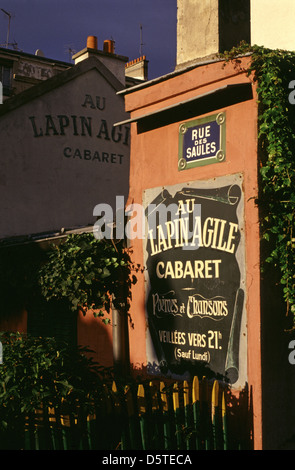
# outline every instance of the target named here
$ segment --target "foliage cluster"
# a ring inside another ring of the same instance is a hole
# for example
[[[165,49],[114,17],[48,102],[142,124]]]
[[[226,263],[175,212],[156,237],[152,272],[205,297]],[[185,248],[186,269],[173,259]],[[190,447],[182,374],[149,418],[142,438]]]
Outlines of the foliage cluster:
[[[105,314],[110,312],[112,303],[115,307],[123,307],[126,313],[128,313],[131,297],[131,286],[137,282],[136,273],[141,269],[139,265],[134,265],[131,260],[131,252],[125,246],[123,240],[96,239],[92,233],[71,234],[59,243],[52,243],[48,248],[44,249],[33,243],[25,245],[0,247],[0,263],[1,267],[0,276],[1,315],[5,315],[28,307],[36,301],[62,301],[64,305],[68,304],[73,313],[80,309],[84,312],[92,309],[94,315],[102,317],[102,321],[107,324],[110,320]]]
[[[84,311],[92,309],[95,316],[104,316],[105,311],[109,314],[112,302],[116,307],[124,303],[127,312],[131,296],[131,285],[136,282],[136,277],[131,273],[133,269],[129,253],[124,247],[122,240],[116,243],[112,240],[102,239],[98,240],[90,233],[75,235],[70,235],[64,243],[53,246],[46,263],[44,263],[40,271],[39,280],[42,295],[46,300],[59,299],[57,300],[67,299],[74,312],[79,308]],[[103,323],[109,323],[109,318],[103,318]]]
[[[263,216],[262,225],[262,236],[270,248],[266,262],[280,269],[280,278],[287,307],[287,314],[291,313],[292,323],[295,328],[295,251],[294,247],[295,235],[294,225],[295,207],[295,106],[289,103],[289,84],[295,77],[295,52],[269,49],[257,46],[250,46],[244,42],[237,47],[223,54],[226,61],[239,61],[239,56],[251,53],[251,64],[247,72],[257,83],[259,110],[258,132],[260,156],[261,191],[259,202]]]
[[[64,401],[68,407],[74,406],[76,401],[80,401],[78,405],[90,413],[101,388],[103,377],[108,371],[101,368],[89,357],[87,350],[80,348],[74,351],[64,344],[60,344],[53,338],[35,338],[22,333],[0,333],[0,340],[3,346],[3,363],[0,368],[0,430],[6,430],[10,431],[19,424],[23,424],[24,417],[28,415],[43,404],[45,406],[54,406],[57,410]]]

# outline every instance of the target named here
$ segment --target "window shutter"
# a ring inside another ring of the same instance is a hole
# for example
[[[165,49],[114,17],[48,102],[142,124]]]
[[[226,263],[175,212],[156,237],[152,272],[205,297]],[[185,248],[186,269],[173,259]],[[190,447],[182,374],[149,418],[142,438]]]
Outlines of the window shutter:
[[[28,310],[28,333],[34,336],[49,337],[53,337],[58,341],[65,342],[72,347],[77,347],[77,315],[69,309],[65,303],[58,301],[52,302],[39,302],[38,305],[31,306]]]

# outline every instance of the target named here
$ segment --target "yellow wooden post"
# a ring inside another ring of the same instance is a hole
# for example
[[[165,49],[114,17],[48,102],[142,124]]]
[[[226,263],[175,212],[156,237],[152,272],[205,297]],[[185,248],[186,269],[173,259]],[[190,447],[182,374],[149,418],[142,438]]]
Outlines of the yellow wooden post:
[[[212,415],[212,423],[216,417],[216,412],[218,407],[219,399],[219,384],[217,380],[215,380],[213,385],[212,394],[212,405],[211,409]]]
[[[144,416],[147,411],[146,398],[145,394],[145,390],[143,384],[139,384],[138,387],[137,394],[138,404],[138,408],[139,416]]]
[[[215,380],[213,386],[212,393],[211,414],[212,423],[213,429],[213,442],[215,451],[218,447],[218,419],[219,399],[219,384],[217,380]]]
[[[194,429],[196,433],[196,449],[199,450],[201,449],[201,420],[200,399],[200,387],[199,380],[197,376],[195,376],[193,380],[192,389],[192,401],[193,413]]]
[[[168,401],[167,394],[165,389],[166,387],[164,382],[160,382],[160,389],[162,405],[162,408],[165,413],[168,412],[169,407],[168,406]]]
[[[173,403],[174,411],[178,410],[179,408],[179,397],[178,384],[176,383],[174,383],[173,388]]]

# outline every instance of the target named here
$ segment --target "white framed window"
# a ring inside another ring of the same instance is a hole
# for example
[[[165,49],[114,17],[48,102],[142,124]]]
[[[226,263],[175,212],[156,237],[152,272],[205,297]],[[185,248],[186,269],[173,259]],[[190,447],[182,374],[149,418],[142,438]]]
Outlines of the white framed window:
[[[6,65],[0,63],[0,80],[2,84],[3,90],[3,96],[8,96],[11,94],[12,86],[12,66]]]

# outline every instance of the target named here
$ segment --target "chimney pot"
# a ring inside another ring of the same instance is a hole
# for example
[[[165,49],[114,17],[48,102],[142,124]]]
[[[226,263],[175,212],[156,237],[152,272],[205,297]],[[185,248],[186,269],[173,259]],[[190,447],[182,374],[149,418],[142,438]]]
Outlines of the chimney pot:
[[[114,41],[112,40],[105,40],[104,43],[103,47],[103,51],[109,53],[114,54]]]
[[[127,77],[134,78],[145,81],[148,79],[148,61],[146,61],[146,56],[142,56],[127,62],[129,63],[125,64],[125,70],[126,68],[125,74]]]
[[[88,36],[87,41],[87,48],[94,49],[98,50],[97,49],[97,37],[95,36]]]

